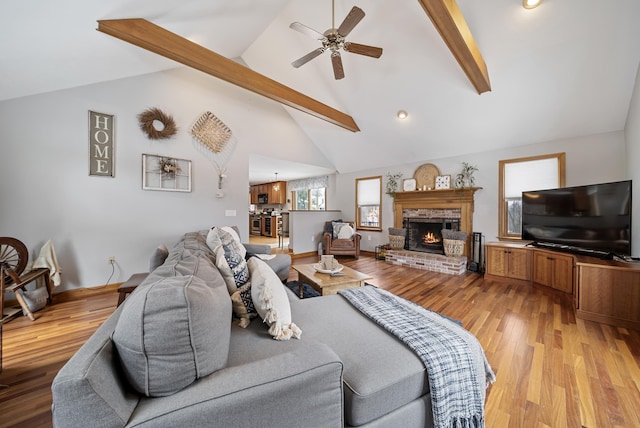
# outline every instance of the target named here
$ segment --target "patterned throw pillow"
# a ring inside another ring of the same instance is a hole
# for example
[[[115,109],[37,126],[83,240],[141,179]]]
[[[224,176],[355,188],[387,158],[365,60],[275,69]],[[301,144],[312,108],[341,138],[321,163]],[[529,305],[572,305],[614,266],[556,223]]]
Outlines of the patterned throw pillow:
[[[252,283],[248,282],[231,295],[232,307],[234,315],[240,319],[239,326],[246,329],[250,323],[252,318],[256,317],[258,313],[257,312],[252,299]]]
[[[241,243],[236,240],[234,236],[223,228],[214,227],[208,235],[217,235],[217,239],[213,239],[207,238],[207,242],[214,241],[219,244],[213,250],[216,257],[216,265],[220,271],[226,283],[230,295],[249,282],[249,273],[244,256],[245,257],[246,251]]]

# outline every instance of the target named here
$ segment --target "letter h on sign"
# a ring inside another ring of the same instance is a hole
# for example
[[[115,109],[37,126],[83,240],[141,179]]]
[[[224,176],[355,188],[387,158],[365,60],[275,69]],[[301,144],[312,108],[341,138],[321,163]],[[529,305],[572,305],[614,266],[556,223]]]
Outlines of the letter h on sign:
[[[89,162],[90,164],[89,175],[104,176],[114,177],[114,116],[91,111],[89,111]]]

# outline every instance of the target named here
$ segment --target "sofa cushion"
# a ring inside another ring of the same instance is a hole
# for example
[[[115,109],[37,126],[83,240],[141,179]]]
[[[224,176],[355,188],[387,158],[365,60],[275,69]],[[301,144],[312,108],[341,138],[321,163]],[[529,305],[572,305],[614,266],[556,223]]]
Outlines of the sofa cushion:
[[[366,424],[407,404],[429,392],[429,384],[426,370],[421,360],[407,346],[363,315],[340,295],[332,295],[319,298],[305,299],[295,299],[291,301],[292,316],[305,333],[305,338],[327,344],[334,350],[344,364],[345,423],[350,426],[358,426]],[[229,352],[231,361],[236,359],[233,349]]]
[[[150,259],[149,264],[149,272],[151,272],[164,263],[168,256],[169,251],[165,244],[161,244],[154,250]]]
[[[263,261],[257,257],[253,257],[247,262],[251,277],[251,294],[255,308],[263,321],[270,326],[269,332],[275,340],[288,340],[292,337],[300,339],[302,331],[292,322],[290,305],[287,293],[284,286],[274,271]]]
[[[227,291],[222,287],[211,287],[197,277],[189,275],[162,278],[150,283],[142,283],[126,301],[112,338],[117,350],[123,371],[132,387],[137,391],[148,396],[163,396],[170,395],[189,385],[197,379],[210,374],[226,366],[230,339],[231,303]]]

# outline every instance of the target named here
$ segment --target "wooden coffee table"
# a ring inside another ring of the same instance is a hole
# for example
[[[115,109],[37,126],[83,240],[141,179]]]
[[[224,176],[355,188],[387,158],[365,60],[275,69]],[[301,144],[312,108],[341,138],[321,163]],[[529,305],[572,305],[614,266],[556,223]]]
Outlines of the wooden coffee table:
[[[340,290],[345,289],[364,286],[366,280],[372,279],[372,277],[345,266],[341,272],[343,276],[331,276],[330,274],[317,272],[314,268],[314,264],[304,264],[300,265],[293,265],[292,268],[298,272],[299,297],[303,298],[303,283],[307,283],[323,296],[335,294]]]

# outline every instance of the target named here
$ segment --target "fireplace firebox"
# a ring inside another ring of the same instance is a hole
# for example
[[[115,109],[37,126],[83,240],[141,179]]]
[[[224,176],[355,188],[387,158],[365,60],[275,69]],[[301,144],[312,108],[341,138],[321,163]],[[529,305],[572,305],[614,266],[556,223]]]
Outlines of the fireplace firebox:
[[[404,218],[403,225],[406,230],[405,249],[412,251],[418,251],[439,254],[444,254],[441,229],[460,230],[460,219],[450,218]]]

